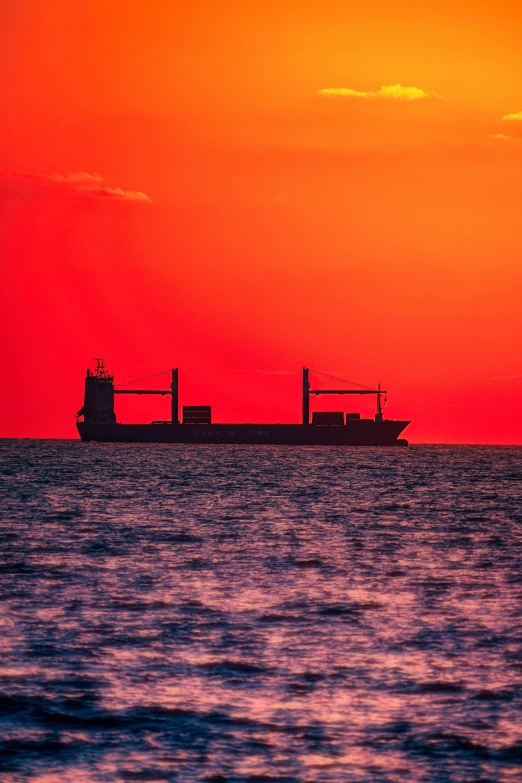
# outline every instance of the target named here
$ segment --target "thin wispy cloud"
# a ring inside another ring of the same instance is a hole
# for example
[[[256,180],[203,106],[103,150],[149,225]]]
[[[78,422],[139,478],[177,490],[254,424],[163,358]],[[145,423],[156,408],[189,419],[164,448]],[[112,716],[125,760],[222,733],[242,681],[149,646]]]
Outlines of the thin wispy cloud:
[[[59,173],[45,174],[4,173],[0,175],[1,179],[33,184],[33,185],[59,189],[61,192],[70,193],[97,198],[103,198],[108,200],[129,201],[151,203],[151,198],[139,190],[126,190],[119,187],[111,187],[105,184],[106,180],[101,174],[80,171],[64,174]]]
[[[380,99],[388,99],[409,102],[429,98],[441,98],[441,96],[434,92],[428,91],[415,87],[410,87],[399,84],[382,86],[378,91],[361,91],[343,87],[326,88],[318,90],[318,94],[323,96],[357,98],[369,100]]]
[[[513,140],[516,138],[515,137],[508,135],[500,133],[496,133],[498,134],[489,134],[485,137],[493,140],[508,141]]]
[[[127,191],[120,188],[100,187],[86,189],[93,195],[120,200],[139,201],[151,203],[151,199],[144,193],[139,191]]]
[[[102,184],[106,179],[99,174],[95,173],[92,174],[87,172],[80,171],[78,172],[69,173],[65,175],[57,173],[49,175],[42,175],[43,178],[57,183],[72,184],[78,184],[97,185]]]
[[[515,380],[522,379],[522,374],[516,374],[514,375],[509,375],[495,376],[490,379],[495,381],[498,380]]]
[[[520,112],[510,113],[506,114],[501,117],[502,120],[515,121],[522,121],[522,111],[518,111]]]

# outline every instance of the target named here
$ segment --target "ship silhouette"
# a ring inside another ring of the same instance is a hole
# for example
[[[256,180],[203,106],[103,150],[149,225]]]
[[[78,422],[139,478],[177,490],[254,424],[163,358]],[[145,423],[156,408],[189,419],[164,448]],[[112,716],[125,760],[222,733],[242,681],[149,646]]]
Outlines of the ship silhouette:
[[[181,423],[179,419],[179,369],[171,369],[171,388],[162,390],[115,388],[114,377],[106,371],[103,359],[96,359],[95,371],[86,370],[84,404],[77,414],[77,428],[83,442],[118,442],[214,444],[331,445],[360,446],[405,446],[408,441],[398,438],[410,421],[384,419],[382,399],[387,393],[379,384],[374,388],[357,384],[357,389],[323,388],[312,388],[309,368],[302,368],[302,422],[298,424],[260,424],[250,423],[232,424],[212,422],[211,406],[183,406]],[[116,394],[150,395],[169,395],[171,399],[171,419],[167,421],[153,421],[148,424],[129,424],[117,422],[114,401]],[[318,411],[313,413],[310,423],[310,396],[331,395],[375,395],[377,402],[374,418],[361,418],[359,413],[344,413],[340,411]],[[314,370],[315,375],[324,380],[343,381]]]

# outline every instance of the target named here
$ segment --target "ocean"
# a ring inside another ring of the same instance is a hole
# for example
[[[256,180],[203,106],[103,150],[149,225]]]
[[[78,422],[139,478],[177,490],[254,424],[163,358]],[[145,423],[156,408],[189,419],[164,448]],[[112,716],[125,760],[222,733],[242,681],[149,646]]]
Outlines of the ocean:
[[[400,449],[89,444],[72,441],[0,440],[0,778],[3,783],[118,783],[175,781],[181,783],[319,783],[514,782],[522,778],[522,448],[418,446]]]

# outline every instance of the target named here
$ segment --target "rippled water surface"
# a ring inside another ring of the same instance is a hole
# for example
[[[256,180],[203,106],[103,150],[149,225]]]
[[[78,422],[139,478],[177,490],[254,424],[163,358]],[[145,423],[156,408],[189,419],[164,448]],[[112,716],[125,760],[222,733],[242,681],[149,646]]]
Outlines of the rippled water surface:
[[[113,781],[313,782],[522,781],[522,448],[418,447],[398,449],[105,445],[44,441],[0,441],[0,778],[7,783],[66,781],[82,783]]]

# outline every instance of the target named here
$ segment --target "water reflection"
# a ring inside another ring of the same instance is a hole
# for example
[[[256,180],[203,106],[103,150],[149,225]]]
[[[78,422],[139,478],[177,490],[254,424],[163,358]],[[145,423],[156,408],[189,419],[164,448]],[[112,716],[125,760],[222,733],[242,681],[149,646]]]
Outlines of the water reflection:
[[[293,781],[513,781],[522,777],[521,620],[522,602],[520,511],[522,449],[419,448],[404,450],[370,450],[134,446],[1,441],[0,648],[0,767],[5,783],[64,781]]]

